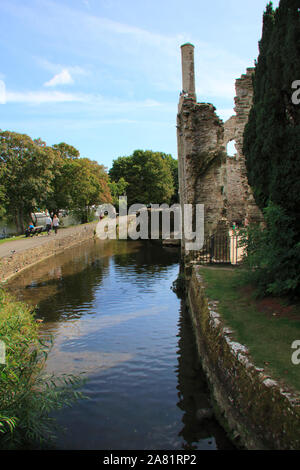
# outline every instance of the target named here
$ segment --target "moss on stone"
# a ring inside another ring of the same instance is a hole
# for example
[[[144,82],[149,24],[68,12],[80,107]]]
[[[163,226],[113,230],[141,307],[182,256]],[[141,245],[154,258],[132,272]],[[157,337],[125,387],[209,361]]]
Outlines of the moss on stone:
[[[217,309],[217,303],[209,305],[205,290],[203,281],[196,266],[193,271],[188,291],[188,301],[195,332],[199,354],[212,390],[213,396],[220,410],[221,416],[223,413],[228,425],[228,429],[232,437],[239,436],[240,444],[249,449],[287,450],[300,448],[300,430],[299,426],[300,408],[298,401],[285,393],[279,384],[268,379],[255,365],[245,347],[232,340],[232,332],[228,332]]]

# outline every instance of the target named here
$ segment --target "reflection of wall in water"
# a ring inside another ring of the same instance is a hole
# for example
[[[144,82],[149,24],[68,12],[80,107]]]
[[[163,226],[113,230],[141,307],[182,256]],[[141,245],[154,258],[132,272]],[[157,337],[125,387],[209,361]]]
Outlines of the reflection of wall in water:
[[[232,445],[226,438],[222,429],[213,417],[200,421],[197,417],[198,410],[211,410],[208,386],[198,355],[192,324],[184,302],[181,303],[181,312],[179,324],[178,377],[178,391],[179,401],[176,405],[185,412],[183,419],[183,427],[180,434],[184,440],[186,449],[200,448],[196,444],[202,440],[207,440],[206,448],[223,450],[226,449],[233,449]]]
[[[56,256],[52,256],[22,272],[7,283],[7,289],[13,293],[17,298],[33,305],[39,304],[42,311],[46,305],[52,321],[57,321],[60,314],[60,304],[67,301],[70,306],[80,303],[93,301],[95,288],[101,283],[106,271],[109,266],[112,248],[103,243],[90,240],[75,247],[70,248]]]
[[[111,261],[124,268],[124,275],[128,277],[129,273],[125,269],[129,264],[133,272],[138,274],[141,281],[144,275],[147,279],[151,273],[163,272],[166,268],[178,262],[179,254],[177,250],[164,250],[146,241],[114,241],[88,240],[57,255],[50,257],[15,276],[12,280],[7,283],[7,288],[18,298],[34,306],[38,304],[41,311],[48,310],[48,320],[57,321],[69,313],[61,311],[61,305],[67,302],[71,310],[77,305],[88,302],[93,302],[95,298],[95,291],[102,283],[108,271]],[[72,313],[73,317],[80,316],[80,311],[76,314]],[[132,263],[133,257],[136,262]],[[147,269],[143,268],[146,264]]]

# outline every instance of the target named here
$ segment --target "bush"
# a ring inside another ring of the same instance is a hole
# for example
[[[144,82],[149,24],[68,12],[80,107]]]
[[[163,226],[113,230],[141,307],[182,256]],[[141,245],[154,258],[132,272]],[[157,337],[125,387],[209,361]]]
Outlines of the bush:
[[[0,289],[0,339],[5,344],[6,354],[6,363],[0,366],[0,448],[5,449],[25,448],[31,445],[40,445],[55,438],[55,420],[49,417],[50,412],[68,405],[83,397],[77,390],[82,383],[82,379],[71,375],[58,377],[46,376],[44,370],[45,362],[51,346],[51,341],[43,341],[39,336],[38,325],[35,320],[31,309],[23,303],[14,301],[8,294]]]
[[[242,238],[242,243],[245,247],[246,254],[245,259],[245,264],[248,269],[248,279],[256,285],[257,290],[260,295],[287,295],[293,297],[299,294],[300,274],[299,270],[300,260],[300,243],[297,236],[297,232],[293,218],[282,208],[270,202],[264,210],[265,227],[261,227],[257,225],[253,225],[243,231]]]

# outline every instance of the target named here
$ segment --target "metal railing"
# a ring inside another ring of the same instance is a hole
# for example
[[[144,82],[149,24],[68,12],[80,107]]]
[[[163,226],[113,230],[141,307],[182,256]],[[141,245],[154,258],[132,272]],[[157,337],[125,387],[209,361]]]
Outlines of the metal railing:
[[[236,265],[242,258],[242,251],[239,245],[240,236],[236,235],[223,235],[215,234],[205,239],[204,244],[202,250],[198,252],[197,261],[201,264],[231,264]]]

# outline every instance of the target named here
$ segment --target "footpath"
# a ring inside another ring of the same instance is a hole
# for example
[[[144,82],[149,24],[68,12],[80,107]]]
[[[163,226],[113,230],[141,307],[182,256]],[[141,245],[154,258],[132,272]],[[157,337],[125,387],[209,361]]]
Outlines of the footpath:
[[[7,256],[9,256],[14,252],[19,253],[25,250],[32,248],[39,247],[45,243],[47,243],[53,239],[60,240],[66,237],[68,237],[72,234],[77,233],[79,228],[85,226],[82,225],[78,226],[74,226],[66,228],[60,228],[55,236],[54,231],[51,231],[49,237],[45,231],[39,235],[35,235],[31,237],[20,239],[13,241],[13,240],[0,244],[0,258]]]
[[[90,223],[64,228],[60,228],[56,235],[52,230],[49,235],[44,233],[21,239],[0,244],[0,283],[5,281],[22,270],[36,263],[61,252],[70,247],[95,237],[102,239],[105,232],[107,238],[115,238],[117,235],[117,227],[121,225],[127,226],[129,235],[131,230],[136,228],[133,222],[136,215],[117,217],[116,223],[108,223],[108,219],[104,219],[101,223],[97,221]]]
[[[36,236],[7,242],[0,245],[0,282],[4,281],[23,269],[40,261],[48,257],[63,251],[67,248],[91,238],[96,234],[97,222],[64,228],[60,228],[56,235],[53,231],[49,236],[45,233]]]

